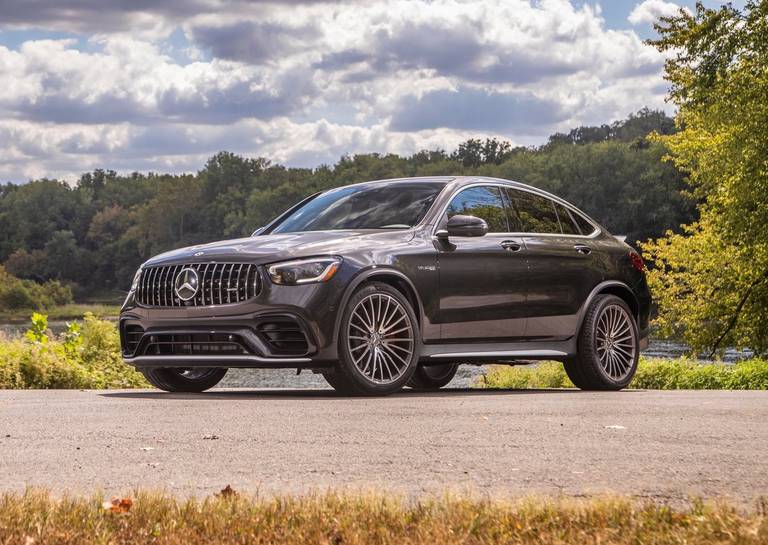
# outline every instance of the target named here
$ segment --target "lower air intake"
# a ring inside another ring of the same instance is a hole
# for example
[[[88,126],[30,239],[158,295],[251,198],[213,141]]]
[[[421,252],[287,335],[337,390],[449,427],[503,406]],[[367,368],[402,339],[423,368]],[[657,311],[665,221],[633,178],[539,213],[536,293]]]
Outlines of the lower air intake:
[[[308,344],[306,336],[301,326],[294,320],[290,318],[285,318],[262,322],[257,326],[257,330],[262,338],[266,341],[273,353],[280,355],[293,355],[298,356],[306,354],[308,350]]]

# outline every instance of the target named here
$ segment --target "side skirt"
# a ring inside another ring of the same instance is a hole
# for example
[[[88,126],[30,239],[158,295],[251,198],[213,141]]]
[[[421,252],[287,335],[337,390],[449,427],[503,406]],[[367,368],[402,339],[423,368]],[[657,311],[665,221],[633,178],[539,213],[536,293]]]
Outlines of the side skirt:
[[[422,363],[445,361],[470,362],[499,362],[523,360],[564,360],[576,355],[576,337],[564,341],[501,343],[438,344],[422,345],[421,359]]]

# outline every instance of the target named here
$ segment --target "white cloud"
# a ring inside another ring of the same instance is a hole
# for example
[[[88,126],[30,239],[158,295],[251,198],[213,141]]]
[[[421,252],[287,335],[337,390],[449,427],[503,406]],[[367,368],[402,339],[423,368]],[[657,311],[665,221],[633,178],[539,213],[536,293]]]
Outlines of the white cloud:
[[[0,179],[22,180],[40,175],[75,177],[79,172],[98,167],[132,170],[195,171],[211,153],[224,149],[304,166],[336,161],[341,154],[358,152],[409,153],[425,148],[452,148],[466,137],[499,136],[520,144],[537,144],[554,130],[566,130],[578,124],[608,122],[645,106],[663,108],[662,55],[642,41],[635,32],[608,29],[598,9],[588,4],[576,7],[566,0],[375,0],[359,2],[258,3],[234,0],[193,0],[180,6],[123,0],[82,0],[76,13],[62,12],[54,0],[30,0],[36,10],[19,10],[3,20],[0,6],[0,28],[28,26],[37,19],[39,27],[83,34],[81,39],[30,39],[14,49],[0,46]],[[668,2],[648,0],[635,8],[648,10]],[[151,20],[140,33],[133,30],[140,22]],[[188,51],[178,59],[168,51]]]
[[[679,14],[680,6],[676,3],[663,0],[646,0],[636,5],[628,17],[629,22],[634,25],[651,24],[657,21],[661,17],[669,17]],[[683,9],[687,12],[691,12],[686,8]]]

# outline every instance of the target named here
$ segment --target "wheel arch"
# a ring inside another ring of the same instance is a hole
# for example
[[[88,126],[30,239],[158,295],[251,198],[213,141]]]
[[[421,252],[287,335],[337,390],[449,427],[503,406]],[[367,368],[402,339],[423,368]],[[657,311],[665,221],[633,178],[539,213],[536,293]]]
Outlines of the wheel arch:
[[[577,324],[576,335],[581,329],[587,310],[596,296],[607,294],[614,295],[620,298],[629,306],[637,325],[639,325],[639,303],[634,293],[628,285],[620,281],[615,280],[611,281],[604,281],[597,285],[592,291],[580,309]]]
[[[342,318],[348,302],[352,295],[362,283],[367,282],[376,281],[388,284],[403,294],[412,306],[417,319],[420,333],[423,320],[423,305],[417,291],[409,278],[404,274],[396,269],[386,268],[372,268],[364,271],[356,276],[346,289],[342,297],[338,312],[336,317],[334,329],[334,345],[338,342]]]

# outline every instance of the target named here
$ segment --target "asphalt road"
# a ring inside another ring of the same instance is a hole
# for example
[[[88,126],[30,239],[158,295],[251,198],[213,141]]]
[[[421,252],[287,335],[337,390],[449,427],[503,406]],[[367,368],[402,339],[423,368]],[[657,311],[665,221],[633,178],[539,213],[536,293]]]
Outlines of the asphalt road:
[[[387,398],[367,399],[340,398],[325,390],[220,391],[199,395],[174,395],[151,391],[0,391],[0,490],[20,490],[29,485],[46,487],[58,492],[89,493],[99,489],[108,494],[128,493],[135,487],[160,487],[182,494],[204,495],[230,484],[237,490],[267,494],[333,489],[392,490],[410,497],[439,494],[447,490],[494,496],[624,494],[683,503],[692,496],[727,497],[740,504],[752,504],[758,496],[768,495],[768,392],[731,392],[709,391],[589,393],[574,391],[489,391],[451,390],[428,394],[409,392]]]

